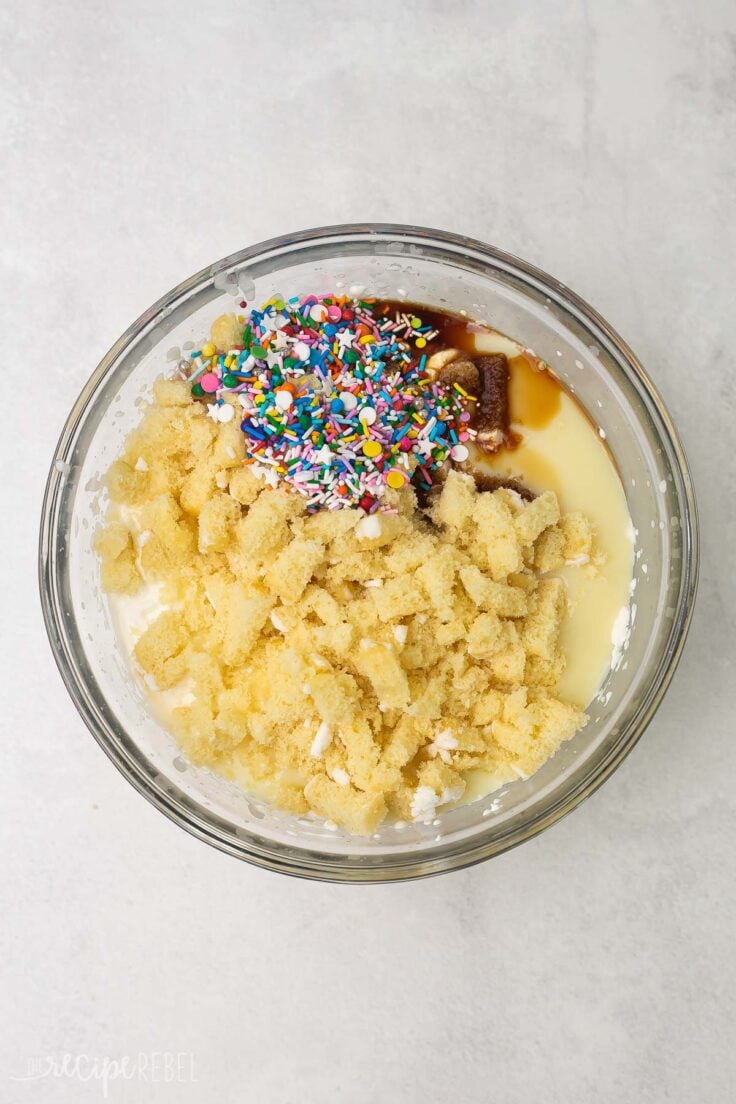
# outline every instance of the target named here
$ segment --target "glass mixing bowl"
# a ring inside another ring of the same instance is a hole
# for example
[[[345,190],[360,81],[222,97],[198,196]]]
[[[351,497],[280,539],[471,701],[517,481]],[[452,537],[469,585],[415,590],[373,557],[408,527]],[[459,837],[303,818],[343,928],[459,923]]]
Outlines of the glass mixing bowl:
[[[694,602],[698,565],[696,507],[684,453],[663,403],[633,353],[601,317],[562,284],[524,262],[474,240],[428,229],[387,225],[347,225],[305,231],[250,247],[192,276],[153,305],[118,340],[93,373],[70,414],[54,455],[43,505],[40,545],[40,587],[46,626],[60,672],[82,718],[108,756],[135,787],[170,818],[209,844],[263,867],[315,879],[359,882],[407,879],[459,868],[498,854],[544,830],[597,789],[634,746],[659,705],[681,653]],[[620,471],[636,533],[635,589],[632,600],[633,624],[624,660],[609,676],[589,709],[590,723],[531,778],[506,785],[487,797],[439,815],[431,824],[385,825],[370,838],[356,838],[311,819],[286,814],[249,795],[208,770],[189,765],[151,713],[119,647],[99,581],[91,537],[106,498],[99,478],[118,453],[126,433],[138,422],[150,384],[165,367],[169,347],[200,342],[212,319],[244,298],[259,303],[277,291],[285,296],[336,291],[412,300],[473,316],[524,342],[553,366],[603,428]]]

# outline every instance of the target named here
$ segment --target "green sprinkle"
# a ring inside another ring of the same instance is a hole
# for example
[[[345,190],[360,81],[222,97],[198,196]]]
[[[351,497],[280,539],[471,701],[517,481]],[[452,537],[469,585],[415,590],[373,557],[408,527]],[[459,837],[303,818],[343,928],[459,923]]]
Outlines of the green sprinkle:
[[[191,389],[191,392],[194,397],[199,398],[204,395],[204,391],[202,387],[199,383],[194,383]]]

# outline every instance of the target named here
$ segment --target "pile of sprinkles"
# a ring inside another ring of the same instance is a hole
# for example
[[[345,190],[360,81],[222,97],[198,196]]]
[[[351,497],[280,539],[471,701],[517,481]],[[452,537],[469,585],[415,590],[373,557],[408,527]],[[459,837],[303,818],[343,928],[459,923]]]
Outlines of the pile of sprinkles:
[[[426,492],[431,486],[437,469],[450,459],[460,463],[469,457],[466,443],[475,436],[467,406],[475,400],[456,383],[451,389],[433,381],[424,369],[438,333],[412,313],[408,314],[372,299],[309,296],[285,300],[277,295],[243,319],[242,342],[220,355],[211,342],[190,354],[189,378],[194,398],[209,400],[209,415],[218,422],[232,421],[239,407],[249,465],[273,487],[282,482],[307,499],[309,509],[359,507],[369,513],[388,508],[383,501],[387,488],[400,489],[410,479]]]

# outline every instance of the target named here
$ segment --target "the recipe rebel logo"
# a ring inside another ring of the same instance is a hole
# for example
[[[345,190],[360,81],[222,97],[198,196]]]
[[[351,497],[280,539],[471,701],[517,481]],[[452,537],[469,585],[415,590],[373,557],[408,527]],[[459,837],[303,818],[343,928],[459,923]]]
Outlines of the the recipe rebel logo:
[[[59,1080],[67,1080],[81,1082],[98,1082],[102,1099],[114,1098],[113,1082],[123,1081],[154,1085],[196,1083],[194,1054],[189,1052],[153,1051],[134,1055],[106,1056],[67,1053],[32,1057],[28,1059],[25,1073],[10,1076],[10,1080],[20,1083]],[[18,1102],[24,1098],[19,1095]]]

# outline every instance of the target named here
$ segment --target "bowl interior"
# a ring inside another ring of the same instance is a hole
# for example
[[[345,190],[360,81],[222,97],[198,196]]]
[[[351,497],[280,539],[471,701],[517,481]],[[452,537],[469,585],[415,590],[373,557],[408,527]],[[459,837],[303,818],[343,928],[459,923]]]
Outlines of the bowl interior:
[[[681,645],[694,586],[694,539],[689,487],[679,448],[661,408],[624,346],[600,319],[566,289],[517,261],[463,239],[402,229],[334,229],[246,250],[181,285],[143,316],[107,355],[81,396],[62,437],[49,480],[42,535],[42,587],[47,621],[57,660],[80,711],[101,745],[134,783],[174,819],[223,849],[269,866],[311,876],[353,879],[403,877],[459,866],[508,847],[551,823],[604,779],[637,738],[657,704]],[[99,580],[92,539],[106,500],[100,477],[117,455],[126,434],[139,421],[154,379],[171,363],[172,349],[200,342],[215,315],[236,308],[240,299],[261,302],[277,291],[285,296],[336,291],[409,299],[467,314],[517,338],[547,360],[602,427],[619,468],[637,540],[631,603],[631,631],[624,656],[589,707],[590,723],[531,779],[515,782],[472,804],[439,815],[430,825],[382,826],[371,839],[358,839],[309,819],[290,816],[245,793],[209,771],[186,763],[169,734],[155,721],[119,647]]]

